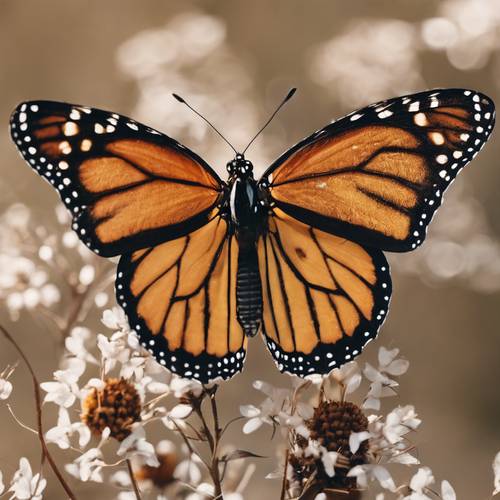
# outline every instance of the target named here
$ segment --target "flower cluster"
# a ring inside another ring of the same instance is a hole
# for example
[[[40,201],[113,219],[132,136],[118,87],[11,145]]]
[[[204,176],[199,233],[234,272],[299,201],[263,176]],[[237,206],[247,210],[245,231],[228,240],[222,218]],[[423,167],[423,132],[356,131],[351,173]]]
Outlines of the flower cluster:
[[[249,434],[264,424],[279,426],[286,438],[287,447],[285,465],[283,471],[287,491],[293,498],[317,494],[320,499],[329,492],[351,493],[365,489],[374,481],[387,492],[376,498],[381,499],[388,494],[398,499],[426,500],[431,491],[431,486],[434,481],[432,473],[427,467],[419,467],[408,482],[397,485],[390,471],[393,466],[403,465],[415,468],[420,464],[415,455],[411,437],[421,423],[412,405],[398,406],[384,415],[380,413],[382,398],[397,396],[398,378],[406,372],[409,366],[408,361],[398,357],[400,350],[381,347],[378,354],[378,367],[366,363],[363,369],[355,361],[333,371],[328,377],[310,382],[296,383],[292,389],[275,388],[264,382],[255,382],[254,387],[264,393],[265,398],[259,407],[249,405],[241,407],[241,414],[247,418],[242,431]],[[452,500],[456,498],[451,486],[444,480],[441,490],[441,499]],[[360,401],[348,401],[347,398],[356,393],[363,383],[363,378],[368,388],[365,397]]]
[[[232,475],[234,481],[225,481],[226,493],[235,495],[246,486],[245,472],[238,460],[246,457],[237,450],[228,451],[213,443],[222,437],[219,422],[211,432],[201,406],[207,401],[214,405],[217,386],[209,387],[170,374],[154,361],[148,352],[141,348],[121,309],[104,310],[102,323],[114,332],[109,337],[100,333],[95,337],[84,327],[75,327],[65,341],[66,349],[62,367],[54,373],[53,380],[41,383],[41,387],[45,392],[44,402],[53,402],[59,407],[57,425],[46,431],[45,440],[76,455],[66,466],[66,472],[83,481],[108,482],[120,489],[119,500],[135,498],[134,484],[144,491],[161,496],[167,492],[176,498],[203,499],[216,493],[220,469],[224,468],[226,476]],[[203,473],[207,460],[197,448],[195,442],[209,442],[212,453],[210,460],[220,463],[215,473],[212,466],[208,467],[209,478]],[[162,440],[155,447],[148,439],[147,433],[157,431],[158,427],[181,438],[176,444],[169,440]],[[187,420],[192,416],[198,416],[203,427],[197,429]],[[110,462],[106,455],[114,452],[116,457]]]
[[[77,322],[82,313],[92,305],[104,307],[108,301],[112,275],[112,267],[109,263],[93,254],[78,238],[76,234],[67,228],[70,224],[70,216],[62,205],[56,206],[56,219],[61,226],[39,225],[36,221],[28,207],[20,203],[15,203],[6,209],[0,218],[0,265],[2,269],[0,276],[0,298],[7,308],[11,319],[17,320],[22,312],[26,311],[47,322],[48,329],[60,331],[63,339]],[[63,225],[65,230],[61,231]]]

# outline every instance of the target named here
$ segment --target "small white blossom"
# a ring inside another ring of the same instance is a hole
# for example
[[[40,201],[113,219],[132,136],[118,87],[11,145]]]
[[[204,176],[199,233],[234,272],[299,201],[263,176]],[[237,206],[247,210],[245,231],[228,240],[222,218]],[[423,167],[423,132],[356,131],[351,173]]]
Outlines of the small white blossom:
[[[420,424],[421,420],[417,418],[414,407],[411,404],[403,407],[398,407],[388,414],[383,429],[383,433],[388,442],[392,444],[400,442],[404,436],[411,430],[415,430]]]
[[[65,340],[65,346],[67,351],[73,356],[83,360],[86,362],[94,364],[98,364],[96,359],[88,350],[86,344],[92,339],[92,335],[89,329],[79,326],[72,329],[69,336]]]
[[[247,434],[254,432],[265,423],[271,425],[276,424],[280,415],[286,418],[289,416],[283,410],[290,400],[291,392],[289,389],[277,388],[265,382],[257,380],[253,384],[254,388],[264,393],[267,397],[258,408],[253,405],[244,405],[240,407],[240,413],[244,416],[249,419],[244,425],[243,432]]]
[[[91,481],[103,483],[102,468],[105,464],[101,449],[103,445],[108,439],[110,435],[110,428],[106,427],[102,433],[100,442],[97,447],[88,450],[77,458],[71,463],[65,466],[67,472],[85,482],[90,480]]]
[[[364,409],[380,410],[380,398],[393,396],[396,394],[394,388],[399,386],[398,382],[390,377],[401,376],[408,370],[409,364],[408,360],[398,359],[399,349],[388,350],[384,347],[380,347],[378,355],[379,368],[375,368],[367,362],[363,371],[365,376],[371,383],[369,391],[363,405]]]
[[[352,361],[343,365],[341,368],[337,368],[332,371],[332,378],[338,383],[345,387],[345,394],[347,395],[352,393],[361,385],[362,378],[359,366],[356,361]]]
[[[411,478],[409,486],[411,493],[403,498],[406,500],[432,500],[432,498],[426,494],[428,492],[428,488],[433,484],[435,480],[431,470],[427,467],[423,467],[418,469],[417,473]]]
[[[42,500],[42,495],[47,483],[46,479],[40,477],[39,472],[33,476],[32,470],[29,462],[25,457],[21,457],[19,464],[19,468],[15,473],[10,485],[9,491],[13,493],[11,497],[20,500]]]
[[[183,378],[177,377],[173,377],[170,383],[170,388],[176,398],[180,398],[188,393],[192,393],[196,397],[200,396],[203,390],[203,386],[195,380],[191,380]]]
[[[176,467],[174,473],[174,477],[179,480],[187,484],[194,485],[198,484],[201,480],[202,476],[200,469],[194,459],[195,455],[191,455],[191,457],[187,459],[180,462]]]
[[[154,467],[158,467],[160,464],[156,455],[154,446],[146,440],[145,430],[140,423],[136,423],[131,434],[124,439],[120,444],[117,454],[118,456],[122,456],[128,458],[135,456],[141,457],[147,465]]]
[[[107,373],[115,367],[117,363],[125,363],[129,360],[130,354],[130,350],[124,346],[122,342],[111,339],[110,341],[106,336],[99,334],[97,337],[97,344],[104,362],[103,368],[105,373]]]
[[[0,400],[4,400],[8,399],[12,391],[13,387],[11,382],[5,379],[1,378],[0,379]]]
[[[59,406],[59,412],[57,426],[48,430],[45,436],[46,441],[55,443],[62,449],[68,449],[70,446],[70,437],[76,432],[79,436],[79,446],[82,448],[86,446],[90,440],[91,436],[90,430],[86,425],[81,422],[77,422],[71,423],[68,411],[63,406]]]
[[[122,330],[126,331],[130,329],[128,321],[125,313],[122,308],[118,307],[114,307],[111,309],[104,310],[101,321],[107,327],[112,330]]]
[[[85,362],[77,358],[70,358],[68,361],[68,368],[54,372],[54,377],[55,381],[41,383],[40,387],[48,393],[45,395],[44,402],[53,402],[58,405],[67,408],[73,405],[80,392],[77,384],[78,380],[85,370]]]
[[[347,474],[348,477],[356,477],[358,486],[361,488],[367,488],[369,481],[378,481],[381,487],[390,491],[396,491],[396,486],[388,470],[383,466],[375,464],[365,464],[356,466],[350,470]]]

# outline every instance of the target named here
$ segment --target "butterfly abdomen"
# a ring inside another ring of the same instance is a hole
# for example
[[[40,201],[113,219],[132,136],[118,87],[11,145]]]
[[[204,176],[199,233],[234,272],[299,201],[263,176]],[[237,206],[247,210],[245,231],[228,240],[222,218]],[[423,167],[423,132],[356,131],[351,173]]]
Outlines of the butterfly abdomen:
[[[238,257],[237,284],[236,292],[237,302],[237,318],[247,336],[255,336],[258,332],[261,324],[262,312],[262,291],[257,256],[257,252],[255,246],[241,247]]]

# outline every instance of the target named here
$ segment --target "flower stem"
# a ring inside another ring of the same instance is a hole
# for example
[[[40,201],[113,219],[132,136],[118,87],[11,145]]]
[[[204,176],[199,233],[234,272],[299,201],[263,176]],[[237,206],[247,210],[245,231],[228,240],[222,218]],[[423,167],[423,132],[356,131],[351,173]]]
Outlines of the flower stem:
[[[76,497],[65,480],[58,468],[49,451],[46,443],[44,437],[42,418],[42,413],[41,398],[39,384],[33,369],[27,357],[14,339],[2,325],[0,325],[0,330],[7,339],[15,348],[25,363],[31,376],[33,384],[37,417],[37,432],[41,446],[43,455],[47,460],[59,482],[65,491],[70,500],[76,500]]]
[[[282,486],[281,491],[280,500],[286,500],[287,492],[286,483],[287,485],[287,472],[289,457],[289,449],[287,448],[285,456],[284,471],[283,470]]]
[[[137,500],[141,500],[141,496],[139,488],[133,472],[132,465],[130,459],[127,459],[126,462],[133,489]]]
[[[214,431],[214,447],[212,451],[212,475],[214,480],[215,492],[215,498],[223,499],[222,492],[221,480],[219,470],[219,462],[218,451],[221,434],[221,429],[219,423],[218,411],[215,397],[217,389],[217,386],[215,386],[213,391],[209,392],[210,401],[212,412]]]
[[[204,388],[204,394],[209,397],[212,415],[213,425],[213,433],[210,429],[202,410],[201,405],[195,405],[194,410],[200,419],[207,442],[209,446],[211,455],[210,460],[209,472],[213,481],[214,489],[214,495],[215,499],[223,499],[222,490],[222,482],[220,474],[218,450],[222,430],[220,427],[219,422],[218,411],[215,396],[217,389],[217,385],[212,388]]]

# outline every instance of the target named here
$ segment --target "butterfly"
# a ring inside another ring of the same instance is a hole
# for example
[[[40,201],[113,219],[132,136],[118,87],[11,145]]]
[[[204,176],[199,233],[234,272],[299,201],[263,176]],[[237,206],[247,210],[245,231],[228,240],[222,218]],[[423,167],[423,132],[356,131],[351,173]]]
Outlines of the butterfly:
[[[178,375],[204,382],[229,378],[243,369],[248,339],[260,331],[280,371],[302,376],[327,373],[358,356],[366,344],[374,338],[387,315],[392,288],[389,267],[383,251],[406,252],[420,246],[444,192],[462,168],[474,158],[486,142],[494,126],[494,104],[487,96],[472,90],[438,89],[383,101],[354,112],[322,128],[281,155],[256,181],[252,163],[238,152],[227,164],[228,180],[224,182],[202,158],[168,136],[119,114],[62,102],[34,101],[20,104],[11,117],[11,136],[23,157],[35,171],[53,185],[73,217],[73,229],[89,248],[103,257],[120,256],[116,280],[116,295],[142,345],[151,352],[159,363]]]

